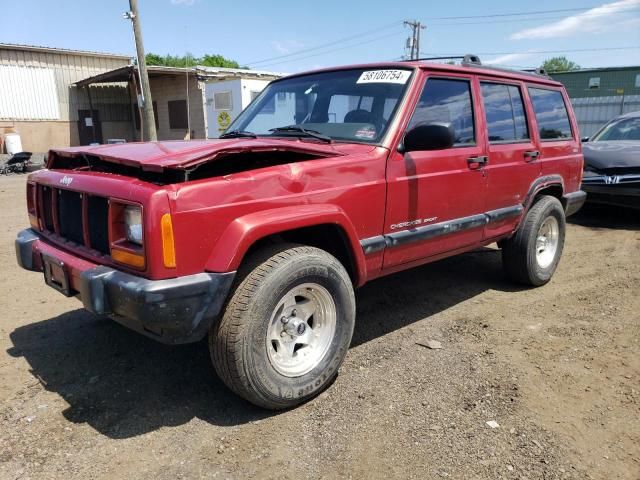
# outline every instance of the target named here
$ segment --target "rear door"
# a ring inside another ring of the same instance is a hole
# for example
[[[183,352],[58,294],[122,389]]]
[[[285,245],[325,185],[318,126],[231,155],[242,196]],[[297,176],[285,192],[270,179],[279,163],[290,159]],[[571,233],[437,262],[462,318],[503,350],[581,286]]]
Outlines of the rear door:
[[[541,175],[545,177],[556,178],[558,182],[564,182],[564,192],[572,192],[579,189],[582,172],[582,156],[577,125],[571,118],[568,111],[569,100],[562,88],[543,85],[529,85],[527,89],[536,121],[539,139]]]
[[[487,148],[489,160],[485,169],[488,177],[486,208],[489,220],[485,229],[485,238],[489,239],[513,231],[523,209],[522,204],[531,185],[540,174],[539,151],[531,129],[529,119],[533,113],[526,108],[525,95],[522,83],[480,78],[480,88],[487,131]]]
[[[406,127],[407,131],[418,124],[441,123],[450,124],[455,131],[456,143],[451,149],[407,152],[403,154],[395,151],[390,156],[387,168],[387,207],[384,231],[387,241],[383,266],[387,269],[458,249],[481,241],[483,235],[486,180],[482,162],[485,157],[485,140],[478,111],[474,107],[478,92],[472,75],[459,75],[443,77],[434,75],[427,78],[412,116]]]

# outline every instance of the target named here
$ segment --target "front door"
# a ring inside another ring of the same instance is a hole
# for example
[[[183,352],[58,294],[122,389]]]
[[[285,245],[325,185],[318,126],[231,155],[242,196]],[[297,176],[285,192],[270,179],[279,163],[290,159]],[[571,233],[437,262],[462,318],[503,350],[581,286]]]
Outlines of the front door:
[[[453,147],[443,150],[408,152],[404,154],[395,152],[390,155],[387,170],[388,189],[386,217],[384,229],[387,245],[384,256],[384,268],[388,269],[466,247],[481,242],[486,219],[485,213],[485,194],[487,181],[484,169],[486,157],[484,132],[478,127],[481,123],[473,100],[477,95],[477,88],[471,76],[458,75],[445,78],[429,75],[407,129],[419,124],[444,123],[453,126],[456,141]]]

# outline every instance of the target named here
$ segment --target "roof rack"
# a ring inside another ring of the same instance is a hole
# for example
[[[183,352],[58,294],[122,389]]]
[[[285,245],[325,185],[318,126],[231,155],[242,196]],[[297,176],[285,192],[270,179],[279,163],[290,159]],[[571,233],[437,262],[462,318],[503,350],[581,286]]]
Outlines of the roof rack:
[[[450,60],[461,59],[463,64],[481,65],[480,58],[476,55],[470,54],[466,54],[462,56],[449,56],[427,57],[420,58],[413,60],[402,60],[405,61],[420,61],[441,60]]]
[[[487,65],[483,65],[478,55],[470,54],[466,54],[462,56],[448,56],[428,57],[420,58],[413,60],[404,60],[407,61],[419,61],[442,60],[452,60],[461,59],[461,65],[471,67],[481,66],[486,69],[507,72],[512,72],[515,70],[506,68]],[[536,68],[534,69],[529,69],[517,70],[523,74],[534,76],[542,76],[546,78],[551,78],[543,68]]]

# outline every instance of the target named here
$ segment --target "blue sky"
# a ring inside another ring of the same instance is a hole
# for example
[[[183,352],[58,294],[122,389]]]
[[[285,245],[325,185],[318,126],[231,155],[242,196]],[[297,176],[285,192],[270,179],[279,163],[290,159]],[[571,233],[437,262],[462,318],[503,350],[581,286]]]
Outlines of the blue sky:
[[[563,54],[583,67],[640,65],[640,49],[618,49],[622,47],[640,47],[640,0],[600,1],[589,0],[483,1],[428,2],[424,0],[372,0],[266,1],[222,2],[211,0],[139,0],[146,52],[178,55],[189,52],[197,56],[207,53],[219,53],[255,69],[289,72],[342,64],[398,59],[404,54],[404,45],[410,30],[401,24],[404,19],[417,19],[428,27],[422,31],[422,55],[478,53],[483,61],[507,66],[530,67],[539,65],[544,58]],[[122,18],[122,12],[128,9],[128,0],[22,0],[18,2],[3,0],[0,43],[15,43],[128,54],[135,54],[130,23]]]

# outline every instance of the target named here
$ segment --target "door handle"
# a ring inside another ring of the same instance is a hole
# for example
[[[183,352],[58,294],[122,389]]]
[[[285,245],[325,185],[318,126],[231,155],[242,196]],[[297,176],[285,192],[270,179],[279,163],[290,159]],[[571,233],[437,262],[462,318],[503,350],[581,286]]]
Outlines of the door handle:
[[[526,162],[530,162],[535,160],[539,157],[540,153],[539,151],[525,151],[524,154],[525,160]]]
[[[488,156],[478,156],[476,157],[471,157],[467,159],[467,163],[469,168],[472,169],[478,169],[487,164],[489,159],[488,160]]]

